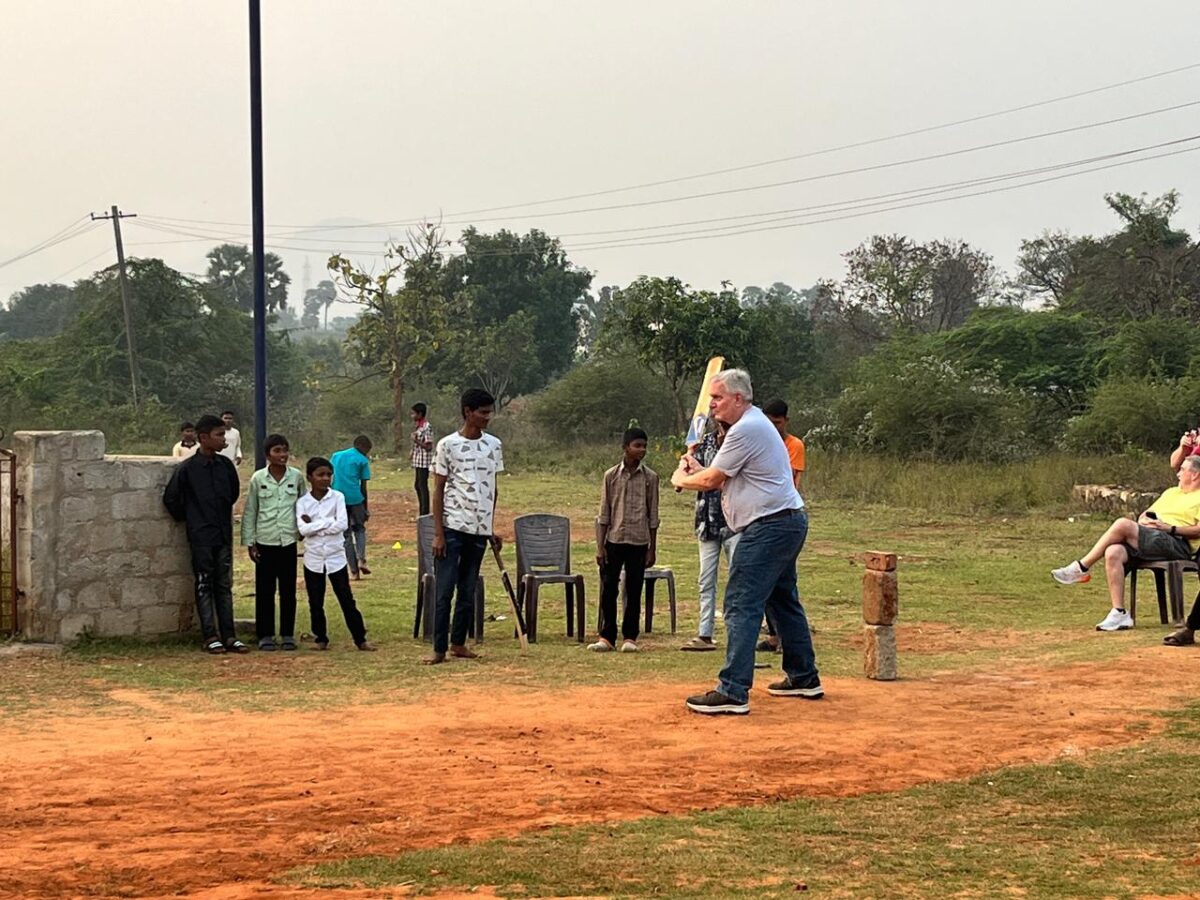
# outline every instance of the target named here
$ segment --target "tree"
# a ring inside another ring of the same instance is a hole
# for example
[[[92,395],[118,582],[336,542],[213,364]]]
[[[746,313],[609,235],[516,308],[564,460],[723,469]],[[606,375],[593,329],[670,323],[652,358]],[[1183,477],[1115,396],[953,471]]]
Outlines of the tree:
[[[1105,196],[1106,202],[1124,224],[1120,231],[1099,240],[1085,239],[1074,248],[1075,265],[1060,304],[1064,309],[1085,313],[1112,323],[1125,320],[1162,316],[1186,319],[1193,323],[1200,323],[1200,242],[1193,241],[1187,232],[1172,227],[1170,220],[1178,208],[1178,194],[1173,191],[1152,200],[1119,193]]]
[[[834,303],[837,315],[862,337],[877,343],[895,332],[934,333],[950,330],[962,324],[973,310],[979,307],[995,286],[995,273],[990,257],[961,241],[936,241],[920,244],[900,235],[877,235],[846,254],[847,274],[841,285],[827,285],[826,298]]]
[[[456,332],[455,325],[463,313],[458,303],[447,293],[442,251],[447,245],[440,228],[426,223],[409,233],[406,244],[394,244],[387,248],[383,270],[377,275],[363,270],[341,255],[330,256],[328,266],[336,284],[348,301],[362,306],[362,314],[349,331],[346,340],[370,375],[387,375],[393,396],[393,445],[397,453],[407,446],[406,409],[404,405],[405,387]]]
[[[529,311],[523,310],[510,316],[502,322],[464,336],[461,343],[465,349],[460,358],[465,369],[477,378],[482,386],[496,399],[497,409],[503,409],[512,398],[511,388],[517,381],[521,369],[527,365],[533,352],[535,320]]]
[[[337,298],[337,289],[333,282],[328,280],[321,280],[315,287],[307,290],[303,299],[303,321],[313,323],[305,326],[315,329],[319,323],[318,315],[323,314],[324,320],[323,329],[328,331],[328,318],[329,308]]]
[[[719,292],[693,290],[678,279],[642,276],[615,296],[612,308],[605,317],[602,345],[611,353],[627,347],[647,366],[668,383],[675,406],[677,430],[682,431],[690,415],[691,400],[684,397],[695,386],[689,381],[703,370],[708,359],[719,354],[735,364],[746,356],[747,332],[736,292],[727,288]]]
[[[532,316],[533,344],[525,365],[514,376],[512,388],[517,394],[537,389],[568,369],[575,358],[578,332],[577,307],[586,298],[593,274],[572,265],[558,240],[536,229],[523,236],[506,230],[486,235],[472,227],[465,230],[460,240],[463,251],[449,260],[444,268],[448,294],[462,297],[468,331],[481,331],[504,321],[514,314],[525,310]]]
[[[1075,272],[1080,241],[1073,239],[1065,231],[1044,231],[1037,239],[1021,241],[1017,262],[1017,285],[1027,298],[1057,304],[1063,301]]]
[[[0,309],[0,339],[17,340],[50,337],[61,333],[76,315],[77,308],[71,287],[59,284],[35,284],[12,295],[6,309]]]
[[[246,312],[253,312],[254,297],[253,276],[253,255],[246,245],[223,244],[211,249],[206,256],[209,261],[206,277],[208,282],[236,307]],[[283,269],[283,262],[275,253],[267,252],[264,257],[266,280],[266,306],[269,311],[285,308],[287,304],[287,290],[291,280]]]
[[[587,292],[576,305],[575,312],[578,325],[578,339],[576,353],[581,360],[590,358],[597,346],[602,329],[605,315],[611,304],[614,294],[620,289],[616,286],[602,286],[595,295]]]

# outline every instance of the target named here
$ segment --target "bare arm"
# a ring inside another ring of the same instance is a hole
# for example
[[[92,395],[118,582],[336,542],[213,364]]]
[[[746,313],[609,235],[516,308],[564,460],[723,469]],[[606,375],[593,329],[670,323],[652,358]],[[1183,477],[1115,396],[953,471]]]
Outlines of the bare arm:
[[[445,556],[444,513],[444,496],[447,476],[435,473],[434,478],[434,488],[431,495],[431,511],[434,527],[433,553],[438,559]]]
[[[672,475],[671,481],[674,486],[686,490],[706,491],[715,490],[720,490],[728,479],[727,475],[720,470],[710,466],[701,468],[695,458],[689,455],[685,455],[681,458],[679,466]]]

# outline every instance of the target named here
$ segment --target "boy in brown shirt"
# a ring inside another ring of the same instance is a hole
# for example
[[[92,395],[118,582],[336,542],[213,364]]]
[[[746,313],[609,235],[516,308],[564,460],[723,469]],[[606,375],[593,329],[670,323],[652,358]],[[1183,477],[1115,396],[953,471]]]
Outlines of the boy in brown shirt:
[[[656,538],[659,525],[659,475],[642,463],[647,451],[647,434],[640,428],[634,427],[627,430],[623,437],[624,456],[622,462],[606,471],[602,483],[600,509],[596,520],[597,560],[600,569],[601,585],[599,640],[587,647],[594,652],[612,652],[617,646],[617,601],[620,591],[620,574],[624,568],[627,603],[623,614],[621,652],[637,652],[642,593],[645,569],[654,565],[656,554]]]

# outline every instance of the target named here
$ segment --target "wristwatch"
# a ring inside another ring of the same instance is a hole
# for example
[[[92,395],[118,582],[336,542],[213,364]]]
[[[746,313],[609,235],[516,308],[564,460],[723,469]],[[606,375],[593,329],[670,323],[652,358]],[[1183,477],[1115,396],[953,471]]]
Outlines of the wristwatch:
[[[1170,530],[1170,534],[1173,536],[1177,536],[1177,526],[1173,525],[1172,525]]]

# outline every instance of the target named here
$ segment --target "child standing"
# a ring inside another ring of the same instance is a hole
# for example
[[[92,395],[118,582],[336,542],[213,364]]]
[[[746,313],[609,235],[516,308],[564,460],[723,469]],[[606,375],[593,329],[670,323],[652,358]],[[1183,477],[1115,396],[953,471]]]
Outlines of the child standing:
[[[297,503],[304,491],[304,479],[298,469],[287,466],[290,450],[287,438],[272,433],[263,444],[268,466],[255,472],[250,479],[241,526],[241,540],[255,566],[255,620],[259,650],[275,651],[275,593],[278,586],[281,645],[284,651],[297,650],[295,635],[297,556]]]
[[[190,456],[199,450],[195,425],[190,422],[184,422],[180,429],[180,439],[172,448],[172,457],[182,459]]]
[[[498,475],[504,468],[501,441],[485,432],[494,411],[495,399],[483,389],[468,389],[459,400],[464,423],[459,430],[442,438],[437,444],[434,462],[435,483],[432,498],[436,592],[433,635],[433,653],[421,660],[428,665],[444,663],[448,652],[455,657],[471,659],[478,656],[465,645],[468,628],[473,617],[474,597],[481,563],[489,542],[499,550],[501,541],[493,532],[494,513],[498,495]],[[451,600],[457,594],[451,626]]]
[[[418,499],[419,515],[427,515],[430,511],[430,498],[428,484],[429,469],[432,463],[434,445],[433,440],[433,429],[427,418],[427,405],[419,401],[411,407],[411,415],[414,425],[410,458],[411,465],[414,471],[414,488]]]
[[[236,638],[232,594],[232,511],[240,492],[239,478],[233,462],[221,453],[225,446],[225,426],[221,419],[206,414],[197,421],[198,451],[178,464],[164,491],[163,502],[174,519],[185,522],[195,580],[196,606],[202,632],[204,649],[209,653],[248,652],[249,648]]]
[[[594,652],[611,652],[617,643],[616,612],[622,568],[625,573],[626,605],[622,622],[621,652],[637,652],[644,573],[656,560],[656,538],[659,525],[659,476],[642,462],[647,452],[647,435],[643,429],[635,427],[627,430],[623,437],[624,456],[622,462],[606,471],[603,478],[599,513],[596,520],[597,561],[601,576],[599,640],[587,647]]]
[[[345,552],[350,570],[357,581],[361,574],[371,574],[366,557],[366,523],[369,518],[367,502],[367,483],[371,477],[369,454],[372,448],[372,441],[366,435],[358,435],[354,440],[351,447],[338,451],[332,455],[333,481],[332,488],[345,498],[348,526],[344,534]]]
[[[350,584],[344,537],[347,527],[346,500],[341,493],[332,489],[333,467],[330,461],[319,456],[309,459],[306,469],[311,491],[299,499],[296,508],[297,529],[305,541],[304,576],[311,617],[311,626],[317,650],[328,650],[329,642],[324,605],[326,577],[332,586],[351,636],[359,650],[372,652],[376,648],[368,642],[364,620],[355,603]]]

